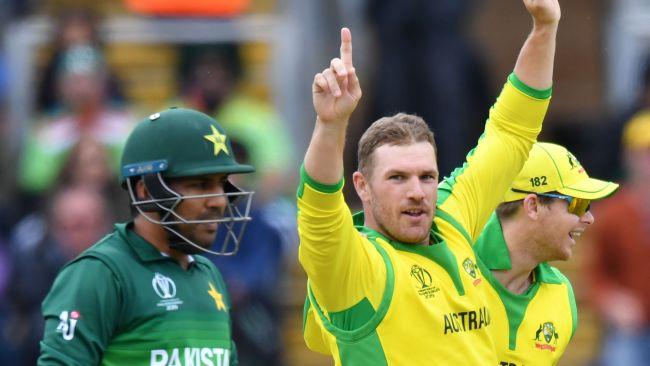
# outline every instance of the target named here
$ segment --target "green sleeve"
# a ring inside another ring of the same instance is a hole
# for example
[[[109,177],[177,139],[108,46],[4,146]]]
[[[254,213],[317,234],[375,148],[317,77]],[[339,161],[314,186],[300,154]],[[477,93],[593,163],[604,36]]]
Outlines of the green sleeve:
[[[42,309],[45,322],[44,336],[40,344],[41,354],[38,360],[38,365],[98,365],[116,328],[120,311],[121,297],[118,283],[112,271],[100,260],[93,258],[83,258],[66,266],[57,277],[49,293],[42,304]]]
[[[578,324],[578,313],[575,296],[571,283],[565,278],[568,289],[569,301],[571,307],[572,321],[572,327],[571,340],[575,334]]]

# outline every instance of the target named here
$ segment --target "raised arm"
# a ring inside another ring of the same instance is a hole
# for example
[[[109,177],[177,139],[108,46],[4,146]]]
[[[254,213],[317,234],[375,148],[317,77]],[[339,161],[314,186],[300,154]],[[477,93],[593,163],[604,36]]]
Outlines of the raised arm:
[[[542,90],[550,88],[552,85],[554,59],[556,43],[556,36],[561,13],[558,0],[523,0],[524,4],[531,15],[533,19],[533,27],[532,31],[525,42],[518,57],[514,70],[515,75],[525,84],[532,88]]]
[[[329,67],[316,75],[312,86],[313,102],[317,116],[314,131],[304,161],[305,170],[310,177],[322,184],[337,184],[343,176],[343,154],[345,142],[345,134],[350,116],[355,109],[361,97],[362,93],[352,60],[352,46],[351,31],[344,27],[341,31],[341,39],[340,58],[332,59]]]
[[[439,185],[437,216],[443,220],[447,217],[461,226],[470,242],[476,240],[487,220],[522,167],[541,129],[542,124],[550,100],[557,29],[561,13],[558,0],[522,0],[533,20],[533,28],[521,49],[513,72],[489,114],[484,133],[475,149],[468,155],[466,163]]]

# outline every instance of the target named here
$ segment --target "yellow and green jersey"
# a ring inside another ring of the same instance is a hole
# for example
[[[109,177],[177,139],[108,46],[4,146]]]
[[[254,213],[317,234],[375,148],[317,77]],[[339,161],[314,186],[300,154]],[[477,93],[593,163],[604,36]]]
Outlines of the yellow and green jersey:
[[[431,232],[431,246],[408,245],[394,241],[364,226],[362,213],[354,218],[341,193],[343,180],[336,185],[323,185],[310,178],[303,169],[298,194],[299,259],[309,278],[304,317],[304,337],[309,348],[333,356],[336,365],[497,365],[497,359],[491,331],[495,316],[486,298],[489,285],[482,277],[472,246],[490,215],[527,159],[528,153],[540,130],[550,96],[550,90],[538,91],[527,87],[512,74],[492,109],[483,134],[476,148],[468,154],[466,163],[440,185],[436,216]]]
[[[508,270],[512,268],[509,254],[498,218],[495,213],[490,219],[475,245],[475,250],[479,258],[479,266],[485,278],[491,286],[487,299],[493,316],[490,331],[497,350],[499,365],[516,366],[555,365],[559,361],[575,331],[577,323],[577,309],[574,295],[570,282],[559,270],[545,263],[538,264],[533,273],[534,281],[524,294],[515,294],[509,291],[491,274],[491,270]]]

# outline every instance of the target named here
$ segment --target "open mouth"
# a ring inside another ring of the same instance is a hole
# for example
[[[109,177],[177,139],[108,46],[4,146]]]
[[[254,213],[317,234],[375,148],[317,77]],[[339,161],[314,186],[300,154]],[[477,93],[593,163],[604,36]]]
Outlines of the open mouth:
[[[582,232],[580,231],[573,231],[569,233],[569,237],[573,240],[577,239],[576,238],[581,236]]]
[[[425,215],[425,211],[420,209],[411,209],[403,211],[401,213],[411,217],[418,218],[424,215]]]

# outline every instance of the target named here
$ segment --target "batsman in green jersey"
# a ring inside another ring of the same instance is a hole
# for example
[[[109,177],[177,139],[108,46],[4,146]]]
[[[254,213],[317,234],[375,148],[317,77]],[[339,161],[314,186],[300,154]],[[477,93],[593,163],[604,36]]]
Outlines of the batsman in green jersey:
[[[249,212],[252,193],[241,191],[228,180],[230,174],[253,172],[253,167],[239,164],[234,160],[229,138],[217,122],[205,114],[188,109],[172,108],[150,116],[138,124],[128,139],[122,157],[121,183],[129,192],[134,214],[133,222],[117,224],[112,232],[62,269],[43,303],[45,326],[38,365],[230,365],[237,364],[236,351],[231,337],[230,306],[224,283],[218,270],[210,261],[196,254],[205,252],[227,255],[236,252],[246,222],[250,221]],[[226,230],[225,238],[218,249],[210,250],[219,229]]]

